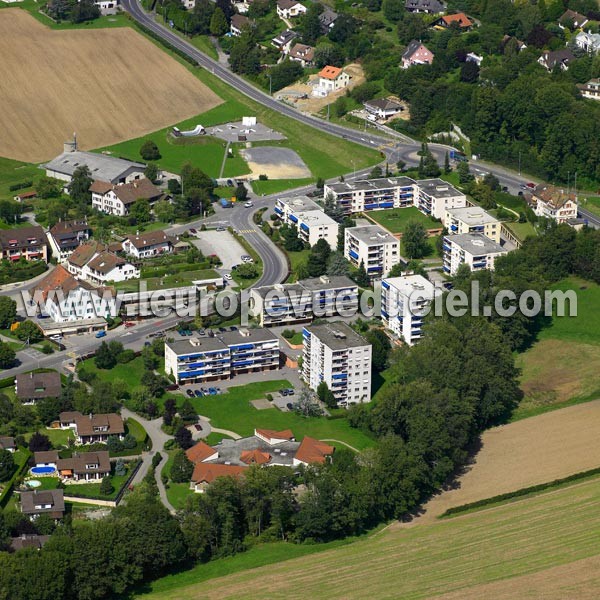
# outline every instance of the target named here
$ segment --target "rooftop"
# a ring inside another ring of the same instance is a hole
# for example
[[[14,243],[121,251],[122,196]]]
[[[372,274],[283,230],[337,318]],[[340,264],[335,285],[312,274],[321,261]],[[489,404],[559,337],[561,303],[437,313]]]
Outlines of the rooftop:
[[[334,350],[344,350],[353,347],[371,346],[368,342],[348,325],[344,322],[339,321],[325,324],[305,326],[305,329],[315,336],[325,345]]]
[[[299,196],[288,198],[279,198],[278,202],[288,207],[295,212],[299,210],[306,211],[318,210],[323,211],[322,207],[316,202],[304,194]]]
[[[470,206],[461,208],[447,209],[447,213],[453,217],[469,225],[479,225],[487,223],[497,223],[498,221],[495,217],[483,209],[477,206]]]
[[[195,336],[191,338],[182,339],[171,342],[166,342],[166,346],[172,349],[176,355],[195,354],[225,349],[232,346],[262,342],[275,341],[279,340],[271,331],[265,328],[258,328],[254,329],[242,330],[230,332],[218,333],[214,337],[204,336]]]
[[[326,462],[327,457],[333,455],[335,448],[332,446],[320,440],[305,436],[302,441],[296,453],[296,459],[307,464],[322,464]]]
[[[375,99],[364,102],[365,106],[371,107],[383,110],[396,110],[400,111],[402,109],[402,105],[396,101],[388,98],[382,98],[378,99]]]
[[[556,209],[560,208],[569,201],[577,203],[577,197],[575,193],[555,186],[542,184],[537,186],[532,194],[533,198],[537,200],[540,200],[547,204],[551,207]]]
[[[381,227],[377,225],[369,225],[367,226],[359,226],[347,228],[344,230],[360,241],[368,245],[373,245],[393,243],[398,243],[397,237],[396,238]]]
[[[357,284],[347,276],[336,276],[322,275],[324,276],[313,278],[309,278],[301,280],[298,283],[304,288],[311,291],[320,291],[334,289],[356,288]]]
[[[92,285],[85,281],[75,279],[62,265],[59,265],[38,282],[32,290],[32,292],[41,291],[43,299],[46,300],[50,292],[60,291],[66,296],[72,291],[80,288],[88,290],[96,289]]]
[[[506,253],[506,250],[500,245],[481,233],[449,235],[447,239],[469,254],[478,256],[484,254],[489,254]]]
[[[437,198],[443,198],[461,196],[465,195],[450,184],[450,183],[438,178],[433,179],[419,180],[417,182],[418,187],[430,196]]]
[[[327,184],[327,188],[337,193],[342,193],[356,191],[361,191],[382,190],[399,187],[415,186],[415,181],[407,177],[389,177],[387,178],[381,178],[365,180],[358,180],[350,182],[340,182]]]
[[[240,466],[245,466],[249,464],[248,459],[252,460],[252,454],[257,452],[263,455],[268,455],[268,461],[262,461],[283,466],[293,466],[293,460],[301,443],[294,441],[285,441],[272,445],[256,436],[252,436],[237,440],[223,439],[215,448],[219,456],[216,460],[216,464],[228,464]]]
[[[8,249],[11,248],[26,248],[33,245],[37,246],[41,244],[46,245],[46,237],[43,228],[39,226],[29,226],[16,229],[12,229],[0,230],[0,248]]]
[[[27,373],[17,374],[15,380],[17,391],[17,397],[22,400],[30,399],[57,398],[61,395],[61,383],[60,374],[54,371],[43,373]]]
[[[327,65],[318,73],[319,77],[331,80],[334,80],[342,74],[342,69],[338,67]]]
[[[395,288],[399,293],[407,297],[418,293],[421,297],[425,296],[433,299],[435,292],[435,287],[430,281],[421,275],[406,275],[403,276],[384,279],[382,283],[385,282],[391,287]]]
[[[72,176],[75,170],[81,166],[87,166],[91,173],[91,177],[96,180],[115,182],[123,176],[129,169],[133,168],[144,171],[146,165],[106,155],[89,152],[77,151],[72,152],[65,152],[60,155],[43,166],[48,170],[54,171],[65,175]]]
[[[55,489],[53,490],[21,492],[20,497],[21,505],[21,509],[24,514],[50,513],[60,517],[65,510],[63,489]],[[49,508],[35,508],[39,506],[49,506]]]

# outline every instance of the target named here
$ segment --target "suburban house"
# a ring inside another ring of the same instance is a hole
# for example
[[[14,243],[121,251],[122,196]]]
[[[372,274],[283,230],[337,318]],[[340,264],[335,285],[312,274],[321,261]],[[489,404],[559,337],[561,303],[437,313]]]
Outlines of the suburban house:
[[[151,205],[165,197],[165,194],[148,179],[144,177],[126,184],[115,185],[111,183],[100,180],[94,181],[90,188],[92,195],[92,207],[104,213],[120,216],[124,216],[128,215],[131,207],[137,200],[147,200]]]
[[[93,452],[74,453],[72,457],[63,459],[59,458],[56,463],[57,470],[61,478],[66,479],[71,479],[75,481],[98,481],[111,474],[111,466],[108,451],[95,451]]]
[[[401,65],[404,70],[414,65],[432,64],[434,58],[434,54],[426,48],[427,47],[418,40],[413,40],[408,45],[402,54],[401,61]]]
[[[381,291],[381,314],[383,322],[386,328],[405,341],[408,345],[412,345],[422,337],[422,327],[427,308],[437,295],[441,295],[442,290],[437,288],[427,279],[420,275],[405,275],[403,276],[383,279]]]
[[[50,450],[48,451],[39,451],[34,453],[33,460],[33,465],[36,467],[49,467],[55,469],[57,468],[57,464],[59,460],[59,455],[57,450]]]
[[[327,93],[337,91],[346,87],[350,81],[350,76],[340,68],[331,66],[326,66],[318,73],[319,79],[319,87]]]
[[[199,462],[195,464],[190,483],[190,487],[197,493],[203,493],[211,483],[220,477],[241,477],[244,473],[245,466],[232,465],[217,463],[209,463]]]
[[[267,329],[259,328],[255,329],[240,329],[236,331],[217,334],[213,337],[194,337],[165,343],[165,373],[173,376],[177,384],[206,382],[231,378],[240,373],[258,373],[262,371],[278,369],[280,360],[279,351],[279,338]]]
[[[79,245],[87,240],[91,237],[92,231],[86,220],[75,220],[61,221],[55,224],[49,231],[47,235],[48,241],[53,254],[59,263],[64,262]]]
[[[457,27],[463,31],[466,31],[472,28],[473,24],[473,20],[464,13],[458,13],[454,14],[445,15],[434,21],[432,25],[436,27],[446,28],[453,27]]]
[[[122,245],[123,251],[128,255],[130,255],[138,259],[167,254],[173,252],[175,239],[161,230],[157,230],[151,232],[127,236]]]
[[[18,537],[11,538],[10,543],[10,549],[14,552],[25,549],[32,549],[40,550],[51,537],[48,535],[24,534]]]
[[[461,264],[467,264],[472,271],[487,269],[493,270],[496,258],[507,254],[507,251],[499,244],[491,240],[481,233],[468,233],[464,234],[451,235],[443,237],[443,268],[444,272],[451,275],[455,275],[458,269]]]
[[[0,230],[0,260],[18,261],[22,258],[28,261],[39,260],[48,261],[48,253],[46,236],[41,226],[29,226],[15,229]]]
[[[371,398],[371,378],[372,368],[371,359],[372,347],[367,341],[344,322],[332,322],[321,325],[309,325],[303,328],[303,351],[302,378],[312,390],[316,391],[320,383],[324,381],[332,392],[339,405],[344,406],[360,403],[369,402]]]
[[[479,55],[473,52],[469,52],[466,56],[465,62],[471,62],[475,63],[478,67],[480,67],[483,61],[483,55]]]
[[[577,86],[579,89],[582,97],[594,100],[600,100],[600,78],[592,79],[585,84],[580,84]]]
[[[568,48],[555,51],[544,51],[538,60],[538,63],[544,67],[547,71],[551,72],[557,67],[564,71],[568,70],[569,64],[576,58]]]
[[[114,253],[108,251],[106,246],[95,241],[80,245],[68,258],[66,264],[68,270],[75,278],[87,281],[97,285],[101,285],[111,282],[116,282],[140,278],[140,273],[139,269]]]
[[[94,4],[99,8],[102,15],[113,15],[117,13],[118,7],[118,0],[94,0]]]
[[[297,38],[298,34],[292,30],[286,29],[271,40],[272,45],[278,49],[281,53],[288,54],[289,51],[293,42]]]
[[[487,237],[498,243],[500,242],[500,236],[501,224],[496,218],[479,206],[470,206],[462,208],[448,208],[442,221],[450,234],[475,233],[482,233]]]
[[[185,451],[188,460],[193,463],[208,461],[216,459],[218,456],[218,452],[204,441],[199,441],[193,446]]]
[[[446,8],[442,2],[438,0],[406,0],[405,5],[405,9],[409,12],[415,13],[438,14],[445,12]]]
[[[575,37],[575,41],[574,42],[576,46],[590,54],[596,54],[600,52],[600,33],[596,33],[580,31]]]
[[[323,11],[319,16],[319,20],[322,34],[325,35],[332,29],[338,17],[338,14],[326,6]]]
[[[48,177],[52,177],[65,182],[65,190],[70,182],[76,169],[83,166],[87,166],[93,179],[112,183],[116,185],[128,183],[143,177],[146,165],[102,154],[79,151],[77,147],[77,140],[70,142],[65,143],[63,153],[43,166]]]
[[[261,327],[284,325],[311,321],[314,317],[335,316],[347,312],[354,315],[358,308],[358,285],[346,276],[332,276],[324,275],[318,278],[310,278],[287,284],[277,284],[273,286],[255,287],[250,290],[250,309],[249,314],[258,321]]]
[[[275,204],[274,211],[283,222],[297,228],[299,237],[311,246],[315,244],[321,239],[325,239],[332,250],[336,250],[339,225],[335,220],[328,216],[316,202],[306,196],[298,196],[293,198],[277,199]]]
[[[83,415],[76,411],[70,411],[59,414],[60,428],[65,429],[69,428],[74,430],[77,444],[101,443],[105,443],[109,437],[115,435],[121,439],[124,435],[125,430],[123,421],[120,415],[115,413]]]
[[[108,247],[104,244],[96,240],[90,240],[87,242],[79,245],[70,255],[65,263],[65,267],[68,271],[71,274],[77,278],[83,278],[83,270],[85,266],[93,257],[102,252],[107,251]]]
[[[574,30],[582,28],[590,21],[586,16],[579,13],[575,11],[568,9],[563,13],[559,19],[558,24],[561,29],[570,28]]]
[[[465,207],[467,202],[465,194],[459,191],[450,184],[440,179],[417,180],[418,192],[416,200],[416,205],[419,210],[425,214],[442,221],[448,209],[461,208]]]
[[[524,50],[528,47],[524,42],[513,36],[508,35],[504,35],[501,42],[501,47],[504,52],[507,44],[513,40],[515,40],[516,44],[516,48],[519,53]]]
[[[380,99],[375,99],[364,102],[364,106],[369,115],[373,115],[376,119],[380,119],[384,120],[394,116],[403,111],[403,106],[398,102],[392,99],[386,98],[382,98]]]
[[[17,374],[15,380],[15,396],[24,404],[34,404],[38,401],[47,398],[58,398],[61,394],[61,381],[60,374],[54,370],[47,372],[34,372]]]
[[[288,56],[290,60],[298,62],[304,67],[309,67],[313,65],[314,57],[314,47],[299,43],[295,43],[289,51]]]
[[[292,18],[297,17],[306,13],[306,7],[302,4],[294,0],[277,0],[277,6],[276,8],[278,16],[283,19],[288,19]]]
[[[544,217],[553,220],[559,224],[564,223],[571,219],[577,218],[577,209],[578,203],[576,194],[567,190],[550,185],[542,185],[536,187],[531,194],[530,202],[534,209],[535,214],[540,217]]]
[[[56,520],[60,519],[64,516],[65,508],[63,489],[53,489],[55,490],[29,491],[20,493],[20,504],[21,512],[32,520],[43,514],[47,515]]]
[[[252,26],[253,22],[247,17],[243,15],[238,14],[234,14],[231,18],[230,25],[230,34],[236,37],[240,37],[244,29],[248,29]]]
[[[344,256],[356,269],[362,264],[371,279],[382,279],[394,266],[400,262],[400,241],[387,231],[378,225],[368,225],[345,228]]]
[[[293,459],[294,466],[302,465],[306,466],[314,464],[325,464],[333,455],[335,448],[332,446],[320,440],[307,436],[305,436],[299,446]]]
[[[14,437],[4,436],[0,436],[0,450],[6,450],[12,453],[16,452],[16,446]]]

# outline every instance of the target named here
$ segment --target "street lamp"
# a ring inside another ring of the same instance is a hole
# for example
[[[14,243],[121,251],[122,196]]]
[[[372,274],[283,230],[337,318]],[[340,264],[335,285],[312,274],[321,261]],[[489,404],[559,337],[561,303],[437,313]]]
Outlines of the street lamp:
[[[272,96],[272,74],[270,73],[268,73],[269,81],[269,95]]]

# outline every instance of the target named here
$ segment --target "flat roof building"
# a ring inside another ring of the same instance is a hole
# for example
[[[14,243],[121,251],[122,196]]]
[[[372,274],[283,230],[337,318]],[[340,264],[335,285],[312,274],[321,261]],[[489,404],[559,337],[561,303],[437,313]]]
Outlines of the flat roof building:
[[[495,265],[495,261],[498,256],[502,256],[508,253],[501,245],[488,238],[481,233],[476,233],[472,234],[461,234],[445,236],[443,239],[443,271],[451,275],[455,275],[460,265],[466,263],[472,271],[486,269],[493,270]]]
[[[500,243],[500,235],[501,225],[499,220],[479,206],[470,206],[462,208],[447,209],[443,221],[450,234],[477,233],[482,233],[496,243]]]
[[[345,228],[344,257],[354,266],[358,268],[362,263],[370,278],[375,279],[384,277],[394,266],[400,262],[400,241],[379,225],[370,225]]]
[[[415,206],[423,213],[436,219],[442,220],[445,216],[446,210],[466,207],[467,203],[465,194],[459,191],[450,184],[442,179],[434,178],[435,179],[417,180],[418,193]]]

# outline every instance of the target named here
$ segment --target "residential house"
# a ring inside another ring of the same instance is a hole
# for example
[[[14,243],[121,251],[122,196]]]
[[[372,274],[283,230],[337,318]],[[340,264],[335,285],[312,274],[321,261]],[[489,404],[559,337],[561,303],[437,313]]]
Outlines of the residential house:
[[[265,328],[256,329],[240,329],[236,331],[217,334],[213,337],[194,337],[165,343],[165,372],[173,376],[177,384],[206,382],[231,378],[240,373],[259,373],[266,370],[274,370],[279,368],[279,338]]]
[[[590,54],[598,54],[600,51],[600,33],[596,33],[580,31],[575,37],[574,44],[579,48]]]
[[[600,78],[592,79],[585,84],[579,84],[577,87],[579,88],[581,96],[588,99],[596,100],[600,100]]]
[[[35,404],[37,401],[48,398],[56,398],[60,397],[62,388],[60,374],[54,370],[47,372],[34,372],[17,374],[15,380],[15,393],[18,400],[24,404]]]
[[[320,239],[324,239],[334,251],[337,247],[337,241],[339,224],[324,212],[321,206],[306,196],[296,196],[298,197],[276,199],[274,211],[283,222],[296,227],[300,238],[311,246],[317,243]]]
[[[46,236],[41,226],[29,226],[16,229],[12,229],[0,230],[0,260],[18,261],[22,258],[28,261],[39,260],[48,261],[48,253]]]
[[[446,8],[443,2],[439,0],[406,0],[405,5],[405,9],[409,12],[415,13],[438,14],[445,12]]]
[[[294,40],[297,38],[298,34],[292,30],[286,29],[271,40],[272,45],[278,49],[281,53],[288,54]]]
[[[16,452],[16,446],[14,437],[4,436],[0,436],[0,450],[6,450],[12,453]]]
[[[314,58],[314,47],[299,43],[295,43],[291,48],[288,54],[289,59],[293,61],[299,62],[303,67],[308,67],[313,66]]]
[[[85,266],[95,256],[100,253],[108,250],[108,246],[96,240],[90,240],[81,244],[71,252],[64,266],[70,274],[79,279],[82,279]]]
[[[324,464],[331,459],[335,450],[334,446],[332,446],[320,440],[307,436],[305,436],[299,446],[293,459],[294,466],[302,465],[307,466],[317,464]]]
[[[82,274],[82,278],[91,283],[97,285],[104,285],[108,283],[124,281],[132,279],[139,279],[141,270],[112,252],[104,251],[97,254],[83,267]]]
[[[450,184],[440,179],[417,180],[418,194],[416,200],[416,205],[419,210],[425,214],[442,221],[448,209],[461,208],[465,207],[467,202],[465,194],[459,191]]]
[[[400,262],[400,241],[387,231],[378,225],[349,227],[345,229],[344,256],[356,269],[362,264],[371,279],[380,279],[390,272],[393,266]]]
[[[553,71],[555,68],[559,68],[564,71],[568,70],[570,63],[576,58],[571,51],[567,48],[554,51],[544,51],[538,60],[538,63],[544,67],[549,72]]]
[[[38,468],[47,467],[52,468],[56,470],[59,459],[59,455],[57,450],[51,450],[47,451],[42,451],[34,452],[33,461],[33,465]]]
[[[460,13],[445,15],[434,21],[432,25],[436,27],[446,28],[453,27],[458,27],[462,31],[467,31],[471,29],[474,23],[472,19],[462,12]]]
[[[325,35],[332,29],[338,17],[338,14],[326,6],[319,16],[319,20],[322,34]]]
[[[371,374],[372,370],[371,355],[372,349],[369,343],[344,322],[335,322],[326,324],[306,326],[303,330],[303,352],[302,377],[312,390],[316,391],[320,383],[324,381],[332,392],[337,402],[342,406],[348,406],[359,403],[369,402],[371,398]]]
[[[188,460],[193,463],[208,461],[216,459],[218,456],[218,452],[204,441],[199,441],[193,446],[185,451]]]
[[[118,0],[94,0],[94,4],[99,8],[102,15],[113,15],[117,13],[118,9]]]
[[[569,28],[574,30],[582,28],[590,21],[585,15],[569,9],[563,13],[559,19],[558,24],[561,29]]]
[[[318,73],[319,79],[318,87],[324,91],[325,93],[334,92],[344,88],[350,83],[350,76],[340,68],[327,65]]]
[[[476,64],[479,68],[481,66],[483,59],[483,55],[479,55],[473,52],[469,52],[466,56],[465,62],[472,62]]]
[[[230,25],[230,31],[231,35],[237,37],[241,36],[243,30],[248,29],[252,26],[253,22],[247,17],[243,15],[238,14],[234,14],[231,18]]]
[[[267,429],[255,429],[254,434],[256,437],[262,440],[271,446],[278,445],[287,442],[294,442],[295,438],[293,433],[290,429],[278,431]]]
[[[161,230],[158,230],[140,234],[130,235],[126,237],[122,244],[123,251],[127,254],[139,259],[168,254],[173,252],[175,239]]]
[[[14,552],[25,549],[32,549],[40,550],[51,537],[48,535],[24,534],[18,537],[11,538],[10,543],[10,550]]]
[[[59,414],[59,420],[62,428],[70,428],[74,430],[77,444],[104,443],[112,436],[117,436],[120,440],[124,435],[125,429],[121,416],[115,413],[83,415],[76,411],[70,411]]]
[[[57,470],[61,478],[66,479],[71,479],[75,481],[90,481],[95,482],[100,481],[105,477],[110,476],[111,470],[111,466],[108,451],[95,451],[93,452],[73,453],[72,458],[58,459],[56,465]]]
[[[404,70],[414,65],[432,64],[435,55],[419,40],[412,40],[407,46],[401,57],[401,65]]]
[[[143,177],[146,165],[102,154],[79,151],[77,147],[77,140],[70,142],[65,143],[63,153],[43,166],[47,176],[61,180],[65,182],[65,191],[77,167],[87,166],[94,181],[98,180],[115,184],[125,184]]]
[[[303,4],[294,0],[277,0],[277,15],[282,19],[289,19],[297,17],[306,13],[307,9]]]
[[[458,269],[461,264],[467,264],[472,271],[487,269],[493,270],[496,258],[507,254],[507,251],[499,244],[491,240],[481,233],[469,233],[467,234],[448,235],[443,238],[443,268],[444,272],[451,275],[455,275]]]
[[[64,262],[79,245],[86,241],[91,237],[92,231],[85,219],[75,220],[61,221],[55,224],[49,231],[47,235],[48,241],[53,254],[59,263]]]
[[[20,493],[20,504],[21,512],[32,520],[34,520],[41,515],[47,515],[56,520],[61,519],[64,515],[65,509],[63,489],[53,489],[55,490],[29,491]]]
[[[386,328],[405,341],[408,345],[412,345],[422,337],[422,326],[430,305],[437,295],[441,295],[442,290],[437,288],[427,279],[420,275],[405,275],[403,276],[383,279],[381,291],[381,314],[383,322]]]
[[[535,214],[540,217],[544,217],[552,220],[559,224],[567,222],[568,220],[577,218],[577,209],[578,203],[576,194],[565,189],[549,185],[542,184],[537,186],[531,194],[530,201],[534,208]]]
[[[450,234],[475,233],[479,232],[499,244],[500,240],[501,223],[493,216],[479,206],[469,206],[462,208],[453,208],[447,209],[442,221]]]
[[[501,47],[504,52],[507,44],[513,40],[515,40],[516,44],[516,48],[519,53],[527,48],[527,46],[524,42],[513,36],[508,35],[504,35],[501,42]]]
[[[384,120],[394,116],[404,110],[402,105],[398,102],[389,98],[382,98],[380,99],[375,99],[364,102],[364,107],[369,115],[373,115],[375,118]]]
[[[152,205],[158,201],[165,198],[165,194],[150,181],[145,177],[125,184],[115,185],[111,183],[100,180],[94,181],[90,188],[92,195],[92,207],[107,214],[111,214],[117,216],[125,216],[129,214],[132,205],[138,200],[146,200]]]
[[[195,466],[191,478],[191,488],[197,493],[203,493],[211,483],[220,477],[232,477],[237,478],[243,476],[246,467],[235,465],[215,463],[210,463],[198,462]]]

